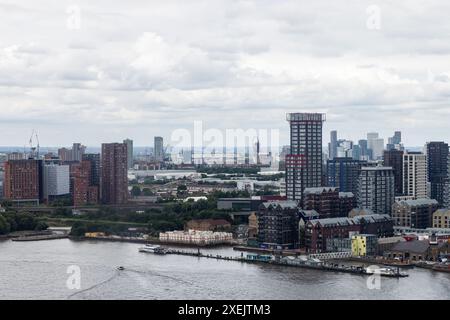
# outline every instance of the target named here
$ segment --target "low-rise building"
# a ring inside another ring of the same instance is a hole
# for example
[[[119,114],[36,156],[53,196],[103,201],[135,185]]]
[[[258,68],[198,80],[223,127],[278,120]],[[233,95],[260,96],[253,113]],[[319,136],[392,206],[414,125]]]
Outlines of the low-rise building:
[[[392,209],[392,216],[394,220],[394,224],[397,226],[401,226],[415,228],[424,229],[432,226],[432,217],[434,212],[438,209],[439,205],[437,201],[433,199],[423,199],[409,200],[399,201],[394,203]]]
[[[432,218],[432,227],[435,228],[450,228],[450,209],[438,209],[433,213]]]
[[[372,234],[359,234],[357,235],[353,235],[351,239],[351,244],[352,256],[358,257],[369,256],[375,256],[377,251],[377,236]]]
[[[229,243],[234,239],[231,233],[221,232],[203,231],[190,230],[186,231],[171,231],[158,234],[161,242],[168,243],[189,244],[202,246],[209,245],[213,245]]]
[[[383,215],[373,214],[375,215],[358,216],[351,218],[342,217],[311,220],[307,222],[305,234],[305,249],[309,252],[314,253],[327,252],[327,243],[328,239],[338,239],[350,238],[351,235],[360,233],[361,234],[373,234],[379,237],[393,236],[393,220],[387,215]]]

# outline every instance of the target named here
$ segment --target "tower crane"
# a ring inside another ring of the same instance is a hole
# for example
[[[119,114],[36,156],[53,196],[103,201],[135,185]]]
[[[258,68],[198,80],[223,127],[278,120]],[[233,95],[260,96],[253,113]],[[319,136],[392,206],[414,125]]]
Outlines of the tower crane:
[[[39,157],[39,153],[40,147],[38,135],[36,130],[34,129],[33,129],[29,140],[30,150],[31,153],[30,156],[31,159],[38,159]],[[36,145],[34,145],[33,140],[34,138],[36,141]]]

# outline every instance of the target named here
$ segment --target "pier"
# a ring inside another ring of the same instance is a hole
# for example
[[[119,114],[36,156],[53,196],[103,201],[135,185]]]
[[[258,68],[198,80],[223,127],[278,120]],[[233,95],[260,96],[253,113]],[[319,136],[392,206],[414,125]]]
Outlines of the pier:
[[[166,249],[165,254],[171,254],[180,255],[211,259],[233,261],[244,263],[250,263],[265,264],[285,266],[319,270],[323,271],[338,272],[362,275],[371,275],[375,273],[367,272],[367,269],[362,265],[347,265],[330,262],[324,262],[317,259],[304,260],[296,258],[285,258],[277,256],[261,255],[248,255],[245,257],[243,253],[239,256],[235,257],[210,254],[203,254],[199,248],[196,252],[192,251],[187,251],[175,249]],[[377,273],[381,276],[397,278],[403,277],[407,277],[408,275],[399,271],[398,267],[396,272],[386,273]]]

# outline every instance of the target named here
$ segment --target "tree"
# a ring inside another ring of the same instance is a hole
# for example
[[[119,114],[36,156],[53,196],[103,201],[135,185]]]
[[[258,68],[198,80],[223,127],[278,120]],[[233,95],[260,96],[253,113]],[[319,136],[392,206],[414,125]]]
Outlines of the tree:
[[[10,226],[5,217],[1,215],[0,216],[0,234],[6,234],[10,232]]]
[[[137,197],[141,195],[141,191],[140,187],[136,186],[133,186],[131,192],[131,193],[133,197]]]

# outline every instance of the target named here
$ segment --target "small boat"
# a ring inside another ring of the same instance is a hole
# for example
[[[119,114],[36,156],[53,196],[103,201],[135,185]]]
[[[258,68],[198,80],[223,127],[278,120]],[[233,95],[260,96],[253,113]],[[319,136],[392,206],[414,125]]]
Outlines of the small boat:
[[[139,247],[139,252],[150,253],[158,254],[162,254],[162,255],[167,253],[167,250],[158,245],[154,245],[146,244],[146,245],[140,248]]]
[[[125,270],[126,269],[122,266],[119,266],[117,269],[121,271]]]
[[[450,273],[450,264],[437,264],[432,267],[432,270],[441,272],[445,272]]]

